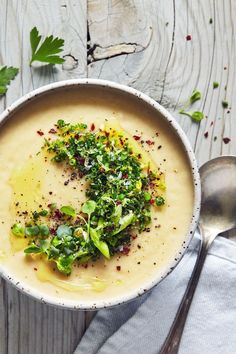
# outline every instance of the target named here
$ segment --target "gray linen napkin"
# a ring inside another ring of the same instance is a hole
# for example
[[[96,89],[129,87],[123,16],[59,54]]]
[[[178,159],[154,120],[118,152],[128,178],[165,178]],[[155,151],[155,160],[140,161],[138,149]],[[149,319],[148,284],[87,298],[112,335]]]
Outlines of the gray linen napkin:
[[[196,258],[199,241],[199,236],[197,233],[192,241],[188,251],[174,271],[151,292],[140,298],[131,302],[111,309],[100,310],[96,315],[77,348],[74,354],[155,354],[159,352],[169,330],[191,274]],[[179,354],[231,354],[236,353],[236,243],[218,236],[207,257],[197,290],[189,313],[181,343]]]

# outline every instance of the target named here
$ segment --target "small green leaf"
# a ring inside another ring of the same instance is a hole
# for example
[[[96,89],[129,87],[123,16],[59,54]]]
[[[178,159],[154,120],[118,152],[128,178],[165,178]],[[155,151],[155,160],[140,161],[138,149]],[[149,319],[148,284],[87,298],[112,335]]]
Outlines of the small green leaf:
[[[57,230],[56,233],[59,238],[62,238],[64,236],[71,236],[72,234],[72,230],[69,226],[65,225],[60,225]]]
[[[63,207],[62,206],[60,210],[63,214],[73,217],[77,216],[76,215],[75,209],[70,206],[64,206]]]
[[[198,100],[202,99],[201,98],[201,92],[197,90],[194,90],[192,94],[189,99],[189,101],[190,105],[191,105]]]
[[[213,89],[215,89],[219,87],[219,83],[217,82],[213,82]]]
[[[95,201],[91,200],[89,200],[83,204],[82,208],[82,212],[90,216],[95,210],[96,209],[96,205],[97,205]]]
[[[14,79],[17,74],[18,74],[19,70],[18,68],[3,66],[0,70],[0,95],[2,95],[6,93],[7,91],[7,87],[10,83],[10,81]]]
[[[39,245],[40,243],[40,247],[42,251],[42,252],[46,252],[48,249],[50,245],[50,241],[47,239],[43,240],[40,240],[40,241]]]
[[[121,218],[119,222],[119,228],[112,233],[112,235],[116,235],[117,234],[123,230],[131,224],[134,220],[134,214],[131,210],[129,213],[129,214],[126,215]]]
[[[35,245],[36,244],[32,244],[24,250],[24,253],[28,254],[35,253],[33,254],[40,253],[42,252],[41,248]]]
[[[92,240],[94,244],[105,257],[109,259],[110,258],[110,254],[108,245],[103,241],[100,240],[101,234],[100,236],[100,232],[92,228],[90,228],[90,234],[91,240]]]
[[[25,228],[19,223],[14,224],[11,228],[12,234],[17,237],[24,237],[25,233]]]
[[[165,199],[161,196],[155,198],[155,203],[157,206],[161,206],[165,204]]]
[[[25,228],[25,236],[30,237],[38,236],[40,232],[39,233],[39,228],[36,224],[35,226],[29,226]]]
[[[42,236],[44,236],[44,237],[49,235],[49,227],[45,224],[40,224],[42,225],[38,225],[39,230],[39,234]]]

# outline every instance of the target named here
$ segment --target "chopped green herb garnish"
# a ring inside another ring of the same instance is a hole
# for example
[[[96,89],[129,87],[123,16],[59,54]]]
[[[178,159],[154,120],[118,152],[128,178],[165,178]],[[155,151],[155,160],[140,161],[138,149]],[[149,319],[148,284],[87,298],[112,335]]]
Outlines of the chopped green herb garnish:
[[[57,130],[52,140],[46,140],[42,149],[52,155],[52,162],[62,166],[68,166],[70,172],[85,178],[88,185],[86,192],[87,200],[83,203],[81,208],[76,209],[69,205],[64,205],[59,208],[53,203],[48,205],[46,209],[33,212],[32,217],[25,221],[25,226],[18,224],[13,225],[12,233],[17,235],[26,236],[29,240],[29,247],[25,249],[25,254],[36,253],[44,254],[47,259],[55,262],[59,271],[67,275],[71,273],[74,262],[83,263],[89,260],[95,260],[102,256],[109,258],[131,244],[132,235],[143,231],[151,221],[151,208],[165,204],[165,200],[162,195],[165,188],[164,175],[159,170],[155,170],[152,164],[141,157],[140,151],[136,152],[131,142],[122,132],[108,126],[97,131],[88,131],[86,124],[80,123],[72,125],[60,119],[57,123]]]
[[[62,64],[65,60],[58,55],[57,54],[63,51],[64,40],[60,38],[51,36],[46,37],[43,42],[39,45],[40,42],[42,37],[39,33],[37,28],[35,27],[31,30],[30,35],[30,40],[32,52],[32,57],[30,63],[30,65],[35,61],[45,62],[51,64]]]
[[[14,79],[17,74],[18,74],[19,70],[18,68],[3,66],[0,70],[0,96],[5,94],[6,93],[8,88],[7,87],[10,83],[10,81]]]
[[[165,199],[161,196],[155,198],[155,202],[157,206],[161,206],[165,204]]]
[[[215,89],[219,87],[219,83],[217,82],[213,82],[213,89]]]

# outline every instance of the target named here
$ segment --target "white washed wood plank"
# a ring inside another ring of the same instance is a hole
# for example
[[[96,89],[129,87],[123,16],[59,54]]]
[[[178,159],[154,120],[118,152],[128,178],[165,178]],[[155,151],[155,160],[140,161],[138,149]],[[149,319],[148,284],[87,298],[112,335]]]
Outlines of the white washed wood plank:
[[[115,43],[129,43],[130,39],[138,45],[140,40],[145,44],[144,49],[136,53],[121,54],[111,58],[109,52],[107,59],[101,60],[97,57],[92,55],[88,70],[89,76],[112,80],[130,85],[150,95],[170,110],[182,126],[194,148],[200,165],[211,157],[227,153],[236,154],[236,140],[233,134],[235,130],[236,121],[233,117],[236,109],[235,96],[235,25],[236,5],[233,0],[191,1],[159,0],[115,2],[104,1],[101,6],[97,0],[88,0],[88,13],[91,42],[91,48],[97,45],[103,47],[110,44],[110,38],[113,38]],[[208,117],[200,125],[192,123],[189,118],[178,114],[179,109],[187,99],[196,87],[203,93],[203,99],[195,105],[194,109],[203,110]],[[227,96],[232,108],[231,114],[227,114],[222,108],[221,101]],[[212,85],[213,81],[220,81],[220,88],[213,91]],[[223,136],[231,137],[231,144],[225,145],[222,140]],[[192,34],[192,41],[186,41],[186,34]],[[115,12],[115,22],[109,21]],[[150,42],[148,41],[150,28],[152,33]],[[208,139],[203,136],[207,130],[209,134]],[[109,18],[103,17],[103,13],[108,14]],[[213,24],[209,23],[210,18],[214,19]],[[142,27],[142,35],[140,38],[139,33]],[[126,36],[123,35],[123,28],[126,32]],[[132,11],[132,21],[129,19]],[[223,90],[227,84],[227,91]],[[225,65],[228,70],[223,70]],[[213,137],[217,136],[216,142]],[[104,31],[105,27],[109,33]]]
[[[45,0],[35,1],[0,0],[0,65],[13,65],[20,68],[20,73],[10,86],[6,97],[0,98],[0,111],[23,94],[43,85],[55,81],[86,76],[87,68],[86,43],[87,29],[87,7],[86,0],[76,1],[69,1]],[[85,313],[58,309],[41,304],[20,293],[1,280],[0,285],[0,353],[18,354],[43,354],[49,354],[72,353],[85,329]],[[65,39],[65,49],[63,54],[66,55],[66,62],[63,66],[34,68],[29,67],[30,50],[29,31],[36,25],[43,35],[48,35],[52,33]]]

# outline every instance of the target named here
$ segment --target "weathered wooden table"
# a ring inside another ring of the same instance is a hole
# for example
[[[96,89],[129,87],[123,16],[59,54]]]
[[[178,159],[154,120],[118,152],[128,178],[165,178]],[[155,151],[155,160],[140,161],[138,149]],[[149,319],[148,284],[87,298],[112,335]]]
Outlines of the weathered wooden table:
[[[196,153],[200,165],[209,159],[224,154],[236,154],[236,44],[236,0],[230,0],[59,0],[0,0],[0,65],[13,65],[20,68],[20,73],[12,83],[5,97],[0,98],[0,111],[22,95],[36,88],[51,82],[67,79],[89,77],[106,79],[129,85],[146,93],[166,107],[176,118],[186,133]],[[91,313],[67,311],[43,305],[21,294],[4,281],[0,279],[0,353],[21,354],[63,354],[72,353],[83,334],[92,316]],[[66,60],[63,66],[34,68],[29,66],[30,49],[29,32],[36,25],[42,34],[48,35],[53,33],[65,39],[64,56]],[[178,111],[196,87],[203,95],[202,100],[195,104],[195,108],[204,112],[207,118],[199,124],[193,123],[188,117],[179,115]],[[229,101],[229,109],[223,109],[222,100]],[[213,81],[219,82],[219,88],[213,89]],[[226,145],[222,138],[232,139]]]

